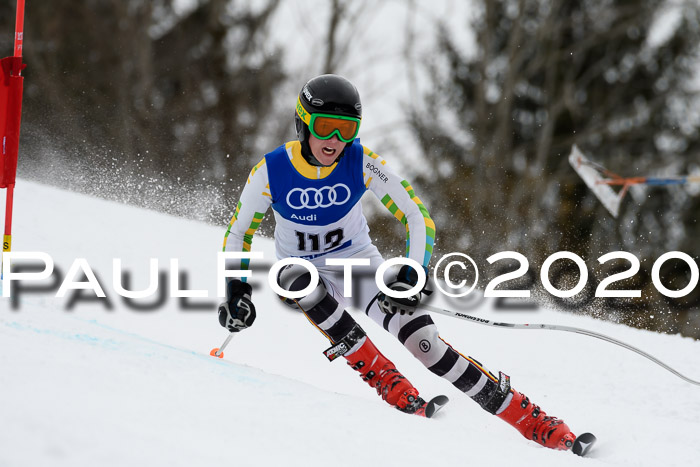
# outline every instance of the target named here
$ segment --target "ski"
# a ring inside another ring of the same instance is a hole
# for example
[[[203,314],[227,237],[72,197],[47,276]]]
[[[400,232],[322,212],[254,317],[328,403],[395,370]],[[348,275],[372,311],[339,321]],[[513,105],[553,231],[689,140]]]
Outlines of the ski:
[[[399,411],[410,414],[416,415],[421,417],[430,418],[445,405],[449,402],[449,398],[444,395],[440,395],[433,398],[427,402],[420,397],[413,400],[407,407],[403,408],[396,407]]]
[[[444,406],[449,402],[449,398],[444,395],[438,395],[430,400],[430,401],[426,403],[425,410],[425,417],[430,418]]]
[[[580,456],[586,456],[594,445],[597,439],[593,434],[589,433],[583,433],[576,438],[573,445],[572,450],[573,453]]]
[[[427,402],[414,413],[417,415],[422,416],[426,418],[431,418],[436,413],[445,405],[449,402],[449,398],[444,395],[438,395]]]

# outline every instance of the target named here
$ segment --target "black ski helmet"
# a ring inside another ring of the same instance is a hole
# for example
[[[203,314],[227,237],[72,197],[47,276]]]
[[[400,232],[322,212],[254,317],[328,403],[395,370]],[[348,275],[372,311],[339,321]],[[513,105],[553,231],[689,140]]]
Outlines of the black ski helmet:
[[[360,118],[362,114],[362,107],[358,91],[352,83],[343,77],[332,74],[324,74],[309,80],[302,88],[298,96],[298,102],[308,114],[320,113]],[[306,160],[314,165],[320,165],[312,154],[308,143],[310,132],[307,124],[303,122],[296,110],[295,112],[295,126],[298,138],[302,145],[302,154]],[[344,155],[343,151],[338,159]]]

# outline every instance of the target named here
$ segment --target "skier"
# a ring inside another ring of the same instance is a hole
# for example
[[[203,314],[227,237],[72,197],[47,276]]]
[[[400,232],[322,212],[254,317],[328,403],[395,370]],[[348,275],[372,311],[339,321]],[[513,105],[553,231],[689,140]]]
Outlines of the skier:
[[[343,277],[337,266],[326,266],[326,258],[368,259],[370,266],[353,268],[371,272],[354,281],[356,286],[352,296],[370,318],[392,334],[433,373],[446,379],[485,409],[515,427],[522,435],[548,448],[566,450],[572,446],[575,436],[564,422],[549,416],[523,394],[510,388],[510,378],[502,372],[496,377],[475,360],[460,353],[440,338],[437,328],[428,313],[418,308],[423,294],[397,299],[378,292],[373,273],[384,260],[370,239],[359,199],[370,190],[407,229],[407,257],[413,259],[427,271],[435,236],[435,226],[427,210],[408,182],[394,172],[384,159],[361,144],[357,138],[362,116],[362,108],[358,91],[347,79],[336,75],[322,75],[308,81],[300,91],[296,104],[295,123],[298,140],[289,142],[269,153],[252,169],[224,239],[224,251],[250,251],[252,238],[268,208],[272,207],[276,222],[274,235],[277,258],[299,257],[310,261],[318,270],[320,279],[313,292],[297,300],[281,298],[288,304],[301,310],[313,325],[329,339],[333,346],[326,352],[330,359],[341,355],[386,402],[402,411],[428,417],[447,400],[445,396],[432,406],[419,396],[419,392],[379,350],[346,310],[349,301],[343,296]],[[252,287],[244,281],[230,277],[227,281],[227,297],[218,310],[219,323],[235,333],[252,325],[256,314],[251,298]],[[277,283],[287,291],[301,291],[311,284],[307,268],[294,264],[280,270]],[[406,291],[418,283],[418,272],[405,264],[387,285],[391,290]],[[236,266],[247,268],[246,260]]]

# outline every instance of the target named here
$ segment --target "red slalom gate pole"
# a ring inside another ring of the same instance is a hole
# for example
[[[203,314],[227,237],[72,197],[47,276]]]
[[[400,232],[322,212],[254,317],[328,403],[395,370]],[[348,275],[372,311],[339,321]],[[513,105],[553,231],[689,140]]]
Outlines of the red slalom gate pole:
[[[18,0],[17,4],[16,19],[15,37],[14,48],[14,57],[22,57],[23,37],[24,20],[24,16],[25,0]]]
[[[0,188],[7,188],[6,198],[5,223],[3,241],[3,253],[11,251],[12,213],[18,154],[20,129],[23,80],[21,73],[25,66],[22,61],[25,0],[18,0],[16,10],[16,20],[13,56],[2,59],[2,88],[0,92],[0,129],[2,133],[2,152],[0,160]]]

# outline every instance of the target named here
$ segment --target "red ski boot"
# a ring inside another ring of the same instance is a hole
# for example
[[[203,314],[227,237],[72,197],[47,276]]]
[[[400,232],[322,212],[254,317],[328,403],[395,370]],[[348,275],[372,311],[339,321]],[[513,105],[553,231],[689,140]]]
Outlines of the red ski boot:
[[[555,417],[550,417],[536,405],[532,404],[524,394],[513,390],[513,397],[507,408],[497,416],[516,428],[522,435],[546,447],[559,450],[569,450],[573,445],[576,437],[565,423]]]
[[[367,337],[361,347],[350,355],[344,356],[350,366],[361,374],[362,379],[378,391],[377,392],[386,402],[404,412],[424,415],[426,403],[418,394],[418,390],[396,369],[394,364],[381,354],[371,340]]]

